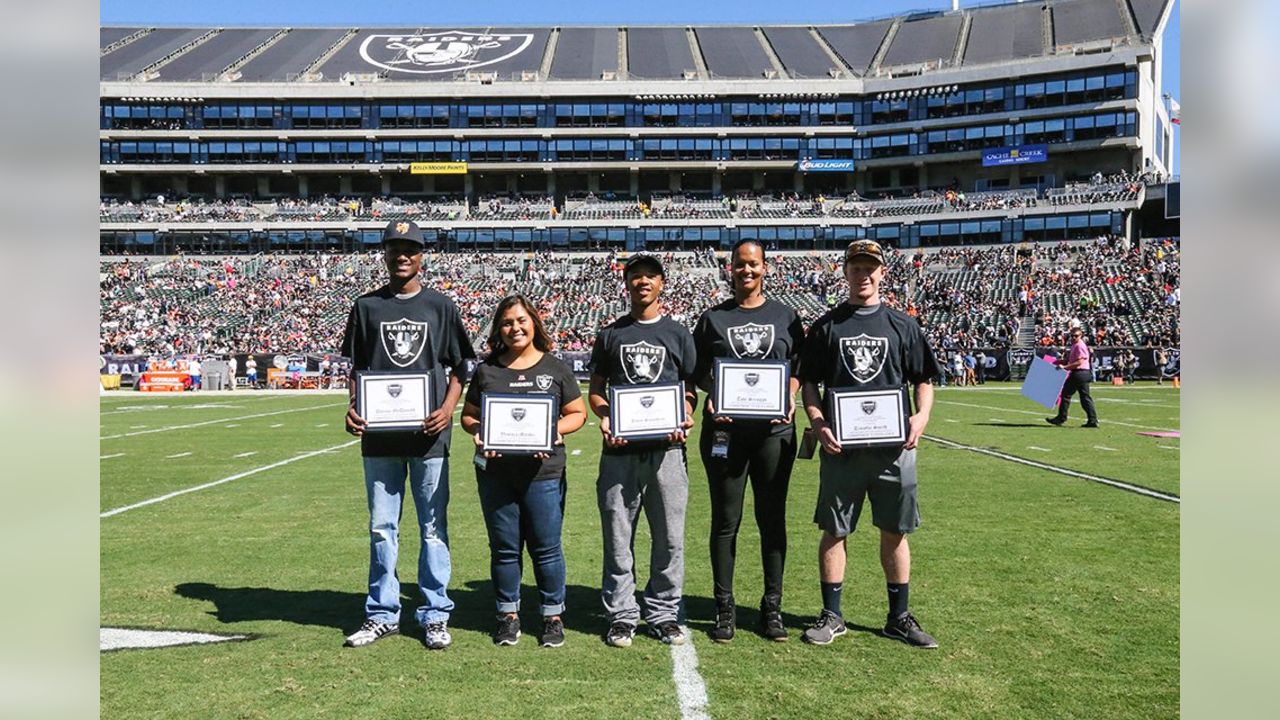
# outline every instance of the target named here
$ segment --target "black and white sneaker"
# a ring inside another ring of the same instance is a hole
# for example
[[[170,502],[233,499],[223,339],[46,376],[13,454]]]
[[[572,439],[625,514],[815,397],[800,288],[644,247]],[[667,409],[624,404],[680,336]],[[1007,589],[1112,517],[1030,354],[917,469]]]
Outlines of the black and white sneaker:
[[[672,645],[681,645],[685,643],[686,639],[683,629],[674,621],[660,622],[655,625],[649,625],[649,632],[656,638],[665,644]]]
[[[565,642],[564,627],[562,620],[558,617],[549,617],[544,619],[542,632],[540,638],[540,647],[557,648],[562,646]]]
[[[1046,422],[1052,425],[1058,426],[1062,426],[1066,421],[1065,419],[1056,417],[1052,417],[1050,418],[1045,418]]]
[[[605,635],[605,643],[613,647],[630,647],[632,643],[635,632],[635,626],[624,622],[613,622]]]
[[[520,623],[518,616],[510,615],[504,613],[497,616],[497,625],[493,636],[493,640],[496,645],[503,646],[515,646],[521,636]]]
[[[824,608],[816,621],[802,633],[802,639],[806,642],[817,645],[828,645],[836,638],[847,632],[846,624],[841,616]]]
[[[424,627],[424,643],[428,649],[437,650],[446,648],[450,645],[452,640],[445,621],[435,621],[427,623]]]
[[[371,619],[367,619],[356,632],[346,637],[344,643],[344,647],[363,647],[369,645],[386,636],[398,634],[399,630],[397,623],[385,623]]]
[[[886,637],[900,640],[914,647],[925,649],[933,649],[938,648],[938,642],[930,635],[924,631],[912,614],[909,612],[897,618],[888,618],[883,633]]]

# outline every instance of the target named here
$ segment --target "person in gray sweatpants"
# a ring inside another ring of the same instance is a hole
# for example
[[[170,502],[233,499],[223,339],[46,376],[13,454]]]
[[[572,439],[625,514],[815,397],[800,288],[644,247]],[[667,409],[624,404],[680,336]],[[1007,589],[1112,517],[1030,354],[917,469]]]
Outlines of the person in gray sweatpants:
[[[684,564],[683,543],[688,484],[685,442],[687,430],[693,425],[693,406],[697,396],[692,383],[697,358],[693,338],[686,328],[660,313],[659,297],[666,279],[661,262],[653,256],[635,255],[624,265],[623,276],[632,309],[597,334],[590,362],[589,404],[600,421],[603,443],[597,488],[604,547],[601,596],[610,625],[604,640],[613,647],[629,647],[642,614],[636,599],[634,539],[636,525],[643,508],[652,540],[648,583],[644,592],[644,618],[651,634],[666,644],[681,644],[686,640],[678,621],[683,584]],[[667,436],[645,441],[619,439],[610,430],[609,386],[679,383],[684,383],[685,420],[682,426]]]

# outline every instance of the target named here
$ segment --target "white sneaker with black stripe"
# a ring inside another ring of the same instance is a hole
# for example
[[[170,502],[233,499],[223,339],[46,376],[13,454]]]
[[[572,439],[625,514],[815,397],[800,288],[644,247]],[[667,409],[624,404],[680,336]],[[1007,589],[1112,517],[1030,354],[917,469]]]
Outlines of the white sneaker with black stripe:
[[[368,618],[357,631],[345,638],[344,647],[363,647],[369,645],[386,636],[399,633],[398,623],[385,623]]]

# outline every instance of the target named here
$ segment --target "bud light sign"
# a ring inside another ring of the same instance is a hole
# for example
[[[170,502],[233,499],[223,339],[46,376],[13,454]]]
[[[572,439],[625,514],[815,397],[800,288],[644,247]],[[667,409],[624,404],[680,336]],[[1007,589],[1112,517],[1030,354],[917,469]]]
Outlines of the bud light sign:
[[[984,167],[1046,162],[1048,153],[1047,145],[1042,144],[987,149],[983,151],[982,162]]]
[[[851,159],[804,159],[797,162],[797,169],[801,172],[850,172],[854,171],[854,161]]]

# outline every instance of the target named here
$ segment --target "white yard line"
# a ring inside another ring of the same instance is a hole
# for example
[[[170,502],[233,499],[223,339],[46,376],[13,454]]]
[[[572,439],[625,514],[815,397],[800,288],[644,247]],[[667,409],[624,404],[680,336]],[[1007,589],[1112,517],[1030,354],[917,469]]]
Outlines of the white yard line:
[[[698,659],[692,640],[691,634],[687,627],[681,627],[685,637],[685,644],[671,646],[671,653],[673,661],[673,674],[682,720],[711,720],[707,708],[709,700],[705,683],[697,669]]]
[[[100,437],[100,441],[168,431],[194,428],[231,421],[245,420],[263,417],[307,411],[325,408],[338,407],[342,404],[331,404],[317,405],[255,414],[232,418],[225,418],[182,425],[168,426],[141,431],[104,436]]]
[[[1099,450],[1111,452],[1118,452],[1118,449],[1111,448],[1106,446],[1096,445],[1092,448]]]
[[[226,428],[234,428],[239,427],[241,426],[237,423],[232,423],[234,424],[230,424],[223,426]]]
[[[330,423],[322,423],[315,425],[315,427],[319,428],[328,427]]]
[[[188,451],[188,452],[179,453],[167,456],[166,455],[166,459],[173,459],[177,458],[186,457],[192,455],[192,452]]]
[[[574,456],[581,455],[582,451],[581,449],[574,449],[570,454]]]
[[[934,402],[972,408],[1043,417],[1052,411],[1046,410],[1038,412],[960,402],[950,400],[936,399]],[[1150,426],[1105,419],[1100,419],[1099,422],[1103,424],[1111,424],[1150,430],[1177,432],[1178,428],[1169,428]]]
[[[974,447],[937,437],[925,435],[927,439],[950,448],[966,450],[1052,472],[1090,481],[1180,505],[1180,497],[1123,482],[1046,464],[985,448]]]
[[[283,427],[283,423],[278,423],[270,425],[270,428],[276,428]]]
[[[100,460],[110,459],[126,455],[123,453],[115,453],[113,454],[104,455],[100,456]]]
[[[119,628],[100,628],[100,651],[107,651],[140,648],[154,648],[187,645],[216,643],[249,639],[247,635],[221,635],[181,631],[165,631]]]
[[[1156,447],[1163,449],[1171,450],[1180,451],[1180,447],[1176,446],[1164,445],[1159,445]]]
[[[242,458],[252,456],[258,454],[258,451],[250,451],[242,453],[231,456],[234,458]]]
[[[187,488],[129,505],[113,509],[100,514],[100,518],[106,518],[149,505],[165,501],[186,494],[206,489],[299,461],[311,457],[342,449],[360,443],[358,439],[328,448],[304,453],[284,460],[239,473],[214,481],[200,485]]]
[[[1051,449],[1041,447],[1037,446],[1027,446],[1028,449],[1034,450],[1042,452],[1052,452]]]

